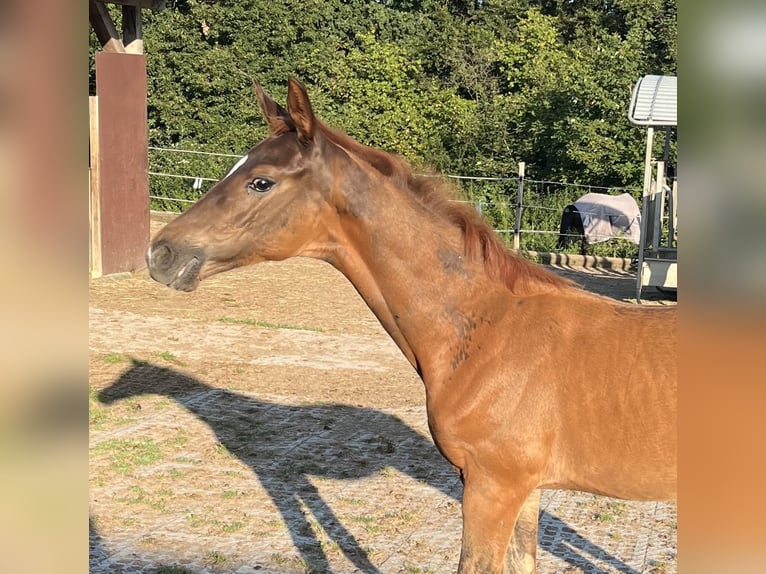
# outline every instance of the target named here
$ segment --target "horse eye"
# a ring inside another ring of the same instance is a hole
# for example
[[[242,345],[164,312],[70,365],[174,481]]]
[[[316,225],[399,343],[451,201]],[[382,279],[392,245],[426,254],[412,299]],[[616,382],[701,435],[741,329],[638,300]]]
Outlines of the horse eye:
[[[273,186],[276,183],[266,178],[258,177],[253,180],[247,184],[248,190],[260,193],[264,193],[270,190]]]

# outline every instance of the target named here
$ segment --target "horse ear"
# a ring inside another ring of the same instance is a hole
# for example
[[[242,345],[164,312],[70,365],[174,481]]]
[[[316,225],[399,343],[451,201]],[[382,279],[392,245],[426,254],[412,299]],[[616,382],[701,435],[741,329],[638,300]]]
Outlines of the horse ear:
[[[260,108],[269,129],[269,134],[273,136],[290,131],[293,127],[288,112],[268,95],[264,91],[259,81],[255,80],[253,84],[253,90],[257,99]]]
[[[314,137],[316,121],[306,90],[297,80],[292,77],[288,79],[288,95],[287,102],[288,112],[297,131],[299,139],[305,143],[312,141]]]

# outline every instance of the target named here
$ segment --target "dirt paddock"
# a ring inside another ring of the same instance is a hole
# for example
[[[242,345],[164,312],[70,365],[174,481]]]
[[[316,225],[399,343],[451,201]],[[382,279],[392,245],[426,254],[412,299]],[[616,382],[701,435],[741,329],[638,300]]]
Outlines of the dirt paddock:
[[[346,279],[325,264],[305,259],[269,263],[211,278],[193,293],[178,293],[152,282],[145,272],[90,280],[90,573],[286,572],[445,573],[456,570],[460,543],[460,481],[432,444],[427,429],[422,384]],[[543,491],[538,557],[540,573],[606,572],[668,574],[676,573],[676,506],[668,503],[634,503],[579,493]],[[635,275],[624,272],[553,267],[593,291],[627,301],[635,296]],[[649,288],[645,295],[647,304],[676,304]]]

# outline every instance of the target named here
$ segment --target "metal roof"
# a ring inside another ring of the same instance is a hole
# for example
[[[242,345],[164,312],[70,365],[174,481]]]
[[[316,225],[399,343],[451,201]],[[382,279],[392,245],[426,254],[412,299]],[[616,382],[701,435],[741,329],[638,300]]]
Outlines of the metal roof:
[[[647,75],[638,80],[633,89],[628,116],[630,121],[635,124],[648,127],[677,126],[677,76],[667,76]]]

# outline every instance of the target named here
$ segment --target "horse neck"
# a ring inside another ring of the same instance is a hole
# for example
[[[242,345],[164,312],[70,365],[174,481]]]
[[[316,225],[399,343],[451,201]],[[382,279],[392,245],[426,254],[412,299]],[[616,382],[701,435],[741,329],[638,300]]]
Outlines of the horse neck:
[[[364,209],[341,220],[339,247],[331,259],[332,264],[349,279],[383,326],[424,380],[440,376],[444,366],[460,362],[461,340],[464,349],[466,339],[479,322],[483,321],[491,305],[493,293],[507,292],[504,286],[488,277],[481,263],[468,260],[463,254],[464,249],[462,231],[457,227],[432,214],[406,191],[391,185],[383,184],[376,189],[355,190],[363,195]]]

